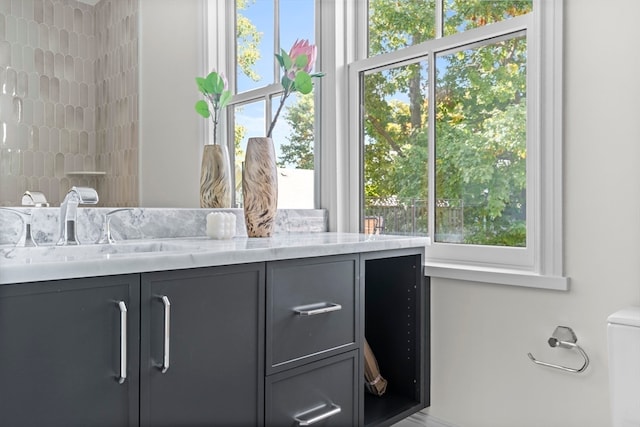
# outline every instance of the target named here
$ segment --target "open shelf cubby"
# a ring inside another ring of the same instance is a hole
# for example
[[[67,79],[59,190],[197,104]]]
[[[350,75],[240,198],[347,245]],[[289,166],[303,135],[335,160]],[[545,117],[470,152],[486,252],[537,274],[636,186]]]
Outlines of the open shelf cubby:
[[[365,281],[365,336],[377,360],[381,374],[388,382],[386,393],[379,397],[364,392],[364,426],[379,426],[390,425],[428,406],[429,402],[429,324],[430,320],[429,309],[430,286],[428,278],[424,278],[422,264],[422,253],[409,252],[391,257],[364,259]]]

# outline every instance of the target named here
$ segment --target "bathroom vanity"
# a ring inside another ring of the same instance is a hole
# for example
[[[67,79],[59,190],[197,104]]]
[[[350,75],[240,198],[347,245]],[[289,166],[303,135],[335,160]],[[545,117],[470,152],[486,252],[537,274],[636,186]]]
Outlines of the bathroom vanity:
[[[429,405],[429,283],[422,271],[425,241],[420,238],[334,233],[291,233],[265,239],[236,238],[228,241],[191,238],[57,248],[0,248],[0,414],[8,426],[90,426],[287,426],[292,425],[355,426],[389,425]],[[387,393],[380,398],[364,392],[364,337],[376,354],[382,376],[388,380]]]

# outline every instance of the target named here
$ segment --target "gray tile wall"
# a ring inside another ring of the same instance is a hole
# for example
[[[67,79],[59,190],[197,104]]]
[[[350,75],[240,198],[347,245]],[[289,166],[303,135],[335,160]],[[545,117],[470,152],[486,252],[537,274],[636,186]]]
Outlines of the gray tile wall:
[[[22,193],[26,190],[42,191],[52,205],[58,205],[71,185],[91,186],[97,189],[103,206],[134,206],[138,204],[138,76],[138,17],[138,0],[103,0],[92,6],[73,0],[0,0],[0,206],[19,206]],[[77,171],[101,171],[104,175],[73,175]]]

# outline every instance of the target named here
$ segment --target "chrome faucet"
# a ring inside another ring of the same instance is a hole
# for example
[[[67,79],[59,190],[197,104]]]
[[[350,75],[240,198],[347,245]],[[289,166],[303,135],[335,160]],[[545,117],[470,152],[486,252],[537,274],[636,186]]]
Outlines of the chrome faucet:
[[[56,245],[79,245],[80,243],[77,239],[76,227],[77,219],[77,208],[79,204],[97,204],[99,199],[95,189],[87,187],[77,187],[73,186],[68,192],[60,206],[60,237]]]

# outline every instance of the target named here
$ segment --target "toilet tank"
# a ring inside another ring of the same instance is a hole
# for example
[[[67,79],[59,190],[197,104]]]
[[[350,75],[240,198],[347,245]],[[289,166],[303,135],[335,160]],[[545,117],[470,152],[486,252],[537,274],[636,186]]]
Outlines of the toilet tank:
[[[609,316],[607,325],[611,408],[612,412],[612,427],[640,427],[640,307],[630,307],[616,312]]]

